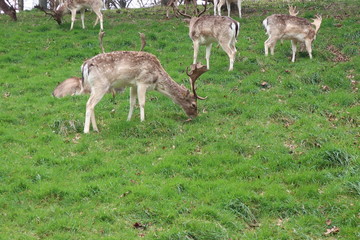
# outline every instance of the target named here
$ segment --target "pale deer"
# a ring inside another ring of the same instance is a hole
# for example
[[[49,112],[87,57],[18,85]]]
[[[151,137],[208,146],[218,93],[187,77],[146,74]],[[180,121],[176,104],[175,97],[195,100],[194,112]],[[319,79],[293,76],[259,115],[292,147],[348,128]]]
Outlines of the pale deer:
[[[312,60],[312,43],[316,37],[322,22],[322,17],[317,15],[311,24],[308,20],[294,16],[278,14],[274,14],[266,18],[263,22],[266,32],[269,37],[264,43],[265,51],[265,55],[268,56],[268,49],[270,48],[271,55],[273,55],[275,46],[277,41],[281,39],[287,39],[291,40],[292,46],[292,62],[295,62],[295,57],[297,48],[296,43],[304,43],[309,56]],[[315,28],[312,27],[313,24]]]
[[[199,16],[205,11],[202,11],[197,17],[193,16],[194,17],[178,12],[182,15],[191,18],[188,20],[189,26],[189,35],[193,42],[194,54],[193,59],[193,63],[197,62],[198,53],[200,45],[206,45],[206,57],[207,69],[210,69],[210,65],[209,63],[212,45],[214,43],[218,42],[222,48],[227,54],[230,60],[229,71],[233,70],[233,66],[237,50],[235,46],[239,32],[240,28],[240,23],[231,18],[223,16]],[[206,4],[205,9],[206,11]]]
[[[221,17],[221,9],[222,7],[226,2],[228,14],[228,17],[230,17],[231,9],[231,3],[237,3],[238,10],[239,14],[239,18],[241,18],[242,17],[241,12],[241,8],[242,0],[219,0],[217,7],[218,13]],[[214,3],[214,15],[216,15],[215,4],[216,6],[215,2],[217,2],[217,0],[215,0]]]
[[[55,21],[60,25],[62,21],[63,16],[69,12],[71,12],[71,23],[70,30],[74,29],[73,28],[74,23],[76,19],[76,12],[80,10],[82,23],[82,28],[84,29],[85,28],[84,19],[85,9],[92,9],[95,13],[97,16],[94,26],[97,25],[97,24],[100,19],[100,30],[103,31],[103,16],[101,12],[101,10],[103,6],[103,1],[101,0],[67,0],[65,1],[59,5],[55,11],[47,11],[43,8],[39,6],[35,7],[43,11],[47,14],[52,16]]]
[[[89,84],[91,90],[91,94],[86,106],[86,111],[84,129],[84,133],[88,133],[90,129],[90,121],[94,131],[99,131],[96,123],[94,109],[96,105],[102,98],[109,89],[130,86],[130,107],[127,120],[130,122],[136,102],[136,97],[138,98],[140,109],[140,117],[141,121],[145,120],[144,108],[145,104],[145,95],[147,90],[156,90],[173,100],[176,104],[180,105],[189,117],[193,118],[197,116],[197,99],[203,99],[196,94],[195,82],[198,77],[206,71],[206,67],[199,64],[192,65],[192,70],[188,75],[191,77],[192,93],[187,89],[173,80],[164,69],[158,59],[150,53],[133,51],[117,51],[113,52],[100,54],[84,62],[81,68],[82,70],[84,84]]]
[[[90,91],[90,86],[88,85],[83,86],[82,81],[82,79],[78,77],[71,77],[58,84],[56,88],[54,90],[52,94],[54,97],[59,98],[63,98],[61,97],[80,95],[89,94],[91,90]],[[112,93],[113,97],[114,97],[116,93],[122,93],[124,89],[125,88],[112,88],[107,92]]]

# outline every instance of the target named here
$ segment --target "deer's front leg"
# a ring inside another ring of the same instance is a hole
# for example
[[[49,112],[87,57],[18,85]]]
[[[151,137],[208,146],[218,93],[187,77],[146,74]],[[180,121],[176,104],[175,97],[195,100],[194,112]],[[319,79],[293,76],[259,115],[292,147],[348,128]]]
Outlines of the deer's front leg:
[[[230,17],[231,7],[231,3],[228,1],[226,1],[228,14],[228,17]]]
[[[146,98],[145,96],[146,94],[147,86],[143,84],[139,84],[137,88],[137,92],[138,98],[140,109],[140,117],[141,121],[144,121],[145,119],[145,115],[144,110]]]
[[[74,29],[73,28],[74,23],[76,18],[76,9],[72,10],[71,11],[71,25],[70,30]]]
[[[137,93],[137,87],[131,87],[130,90],[130,107],[128,116],[127,121],[130,121],[131,120],[134,109],[136,103]]]
[[[81,9],[80,14],[81,12],[81,14],[82,28],[85,29],[84,19],[85,9]]]
[[[214,16],[218,15],[216,13],[218,2],[218,0],[214,0],[213,2],[214,6]]]
[[[212,44],[208,44],[206,47],[206,55],[207,69],[210,69],[209,60],[210,60],[210,56],[211,52]]]
[[[241,6],[242,0],[238,0],[237,6],[238,4],[239,18],[241,18],[242,17],[241,12]]]
[[[297,41],[293,40],[291,40],[292,48],[292,62],[295,62],[295,58],[297,49]]]
[[[193,43],[194,53],[193,60],[193,64],[196,64],[198,55],[199,47],[199,43],[198,41],[194,41]]]

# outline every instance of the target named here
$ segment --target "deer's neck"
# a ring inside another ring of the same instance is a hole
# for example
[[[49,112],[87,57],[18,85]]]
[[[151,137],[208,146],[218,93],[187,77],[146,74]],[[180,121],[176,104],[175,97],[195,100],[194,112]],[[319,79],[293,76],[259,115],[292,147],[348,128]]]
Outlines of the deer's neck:
[[[159,79],[157,83],[156,90],[167,96],[173,100],[176,103],[180,105],[183,100],[187,95],[188,91],[185,87],[180,85],[173,80],[171,78],[168,74],[164,74],[166,75]]]

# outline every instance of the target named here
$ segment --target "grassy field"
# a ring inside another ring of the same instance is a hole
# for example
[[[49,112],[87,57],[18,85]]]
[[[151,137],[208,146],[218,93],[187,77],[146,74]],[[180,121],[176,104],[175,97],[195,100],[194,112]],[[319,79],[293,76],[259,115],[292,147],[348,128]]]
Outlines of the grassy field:
[[[311,61],[306,53],[298,53],[296,63],[291,63],[291,49],[289,40],[277,45],[274,56],[264,57],[263,43],[267,38],[261,23],[265,17],[274,13],[287,13],[287,5],[281,1],[276,3],[243,2],[243,19],[234,18],[242,23],[237,45],[238,52],[233,72],[228,72],[228,56],[219,48],[213,47],[210,63],[212,68],[198,80],[198,94],[209,98],[198,103],[200,115],[192,122],[184,122],[187,118],[184,112],[168,98],[156,92],[147,92],[146,121],[140,123],[138,107],[132,122],[126,122],[129,92],[115,96],[105,96],[96,108],[97,117],[100,133],[82,134],[87,96],[80,96],[55,99],[51,94],[57,83],[72,76],[80,76],[80,67],[84,60],[100,53],[98,38],[98,27],[92,28],[96,15],[88,11],[85,18],[87,29],[82,30],[80,21],[75,22],[74,31],[69,31],[71,16],[65,16],[65,23],[60,26],[37,10],[18,13],[18,22],[12,22],[8,16],[0,16],[0,239],[192,239],[201,240],[224,239],[359,239],[360,206],[359,125],[360,35],[358,1],[344,1],[295,1],[300,17],[311,18],[318,13],[322,14],[323,22],[313,46],[314,57]],[[189,87],[185,70],[192,62],[192,45],[186,24],[179,18],[166,19],[163,8],[150,8],[115,11],[104,11],[105,51],[126,50],[137,50],[141,47],[138,32],[145,33],[147,40],[145,51],[155,54],[175,81]],[[204,63],[205,48],[201,47],[200,59]]]

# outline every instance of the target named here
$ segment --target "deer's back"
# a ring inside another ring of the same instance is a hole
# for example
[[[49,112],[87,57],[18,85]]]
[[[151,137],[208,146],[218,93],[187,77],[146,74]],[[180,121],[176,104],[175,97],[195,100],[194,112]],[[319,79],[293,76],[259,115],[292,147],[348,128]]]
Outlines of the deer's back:
[[[129,51],[117,51],[113,52],[100,54],[84,62],[82,69],[84,76],[89,75],[83,78],[91,84],[94,80],[100,78],[109,83],[112,87],[132,86],[136,85],[140,81],[146,84],[154,84],[158,79],[159,75],[163,74],[164,71],[158,59],[154,55],[145,52]],[[87,70],[85,74],[84,73]]]

